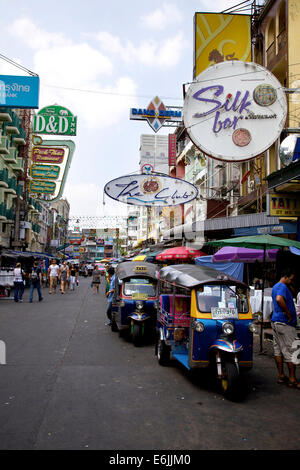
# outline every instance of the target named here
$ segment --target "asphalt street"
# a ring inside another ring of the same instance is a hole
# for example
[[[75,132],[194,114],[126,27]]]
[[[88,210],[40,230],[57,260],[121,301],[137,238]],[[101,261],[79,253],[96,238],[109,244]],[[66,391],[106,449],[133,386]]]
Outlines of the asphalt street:
[[[28,302],[29,290],[25,291],[23,303],[16,303],[11,300],[0,300],[0,339],[6,344],[6,364],[0,366],[0,449],[41,449],[166,450],[200,450],[299,449],[300,392],[276,383],[277,376],[269,344],[267,354],[259,355],[257,337],[255,343],[255,367],[247,376],[248,393],[243,401],[236,403],[225,400],[212,386],[207,384],[205,376],[193,377],[175,362],[169,367],[158,366],[152,343],[138,349],[106,326],[104,283],[99,294],[93,294],[89,279],[80,278],[80,286],[72,293],[48,295],[48,289],[43,289],[44,300],[38,303],[36,291],[33,304]]]

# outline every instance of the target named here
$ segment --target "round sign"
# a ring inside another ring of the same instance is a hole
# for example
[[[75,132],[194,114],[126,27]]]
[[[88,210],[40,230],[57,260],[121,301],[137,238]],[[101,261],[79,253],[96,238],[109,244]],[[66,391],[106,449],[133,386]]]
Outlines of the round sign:
[[[286,97],[281,84],[273,74],[258,64],[239,61],[226,61],[209,67],[197,77],[197,80],[190,85],[185,98],[183,112],[184,125],[194,145],[211,157],[225,161],[245,161],[254,158],[270,148],[280,135],[285,124],[287,109]]]
[[[184,180],[167,176],[163,176],[151,174],[147,175],[143,174],[137,174],[120,177],[111,181],[105,185],[104,190],[108,196],[116,200],[129,204],[143,206],[173,206],[186,203],[191,201],[197,197],[198,191],[196,187],[190,183]]]
[[[295,151],[297,143],[299,138],[299,134],[290,134],[289,136],[284,139],[281,143],[280,147],[279,152],[280,159],[283,165],[286,166],[290,165],[292,162],[297,160],[298,155]]]

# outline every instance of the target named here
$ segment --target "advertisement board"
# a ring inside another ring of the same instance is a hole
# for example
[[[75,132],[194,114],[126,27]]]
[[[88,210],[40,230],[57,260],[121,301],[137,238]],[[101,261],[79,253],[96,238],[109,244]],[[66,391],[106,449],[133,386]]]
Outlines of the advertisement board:
[[[238,60],[247,62],[251,62],[251,16],[247,15],[212,13],[195,13],[194,20],[194,79],[208,67],[217,63],[234,60]]]
[[[285,125],[287,110],[286,96],[280,83],[272,73],[258,64],[238,61],[232,61],[221,63],[208,68],[199,75],[196,81],[191,84],[186,94],[184,102],[184,124],[188,134],[194,145],[207,155],[219,160],[234,162],[250,160],[261,154],[273,145],[280,135]]]
[[[0,106],[8,108],[22,108],[37,109],[39,106],[39,76],[20,76],[4,75],[0,75]]]
[[[34,121],[33,128],[35,133],[42,134],[67,135],[76,136],[77,121],[77,117],[72,114],[71,111],[64,107],[55,105],[45,107],[38,112],[34,117]]]
[[[123,176],[111,181],[105,185],[104,190],[107,195],[113,199],[129,204],[141,206],[173,206],[186,203],[196,198],[198,194],[198,189],[190,183],[184,180],[167,176],[159,176],[155,174],[147,175],[138,174]]]
[[[269,216],[277,216],[281,218],[288,217],[286,218],[295,217],[300,217],[300,200],[297,193],[293,194],[293,193],[271,193],[268,195],[269,203]]]
[[[130,108],[130,120],[146,120],[154,132],[159,131],[162,126],[166,125],[170,125],[170,123],[174,123],[178,125],[182,120],[182,109],[174,106],[165,106],[161,99],[157,95],[149,104],[147,108]]]

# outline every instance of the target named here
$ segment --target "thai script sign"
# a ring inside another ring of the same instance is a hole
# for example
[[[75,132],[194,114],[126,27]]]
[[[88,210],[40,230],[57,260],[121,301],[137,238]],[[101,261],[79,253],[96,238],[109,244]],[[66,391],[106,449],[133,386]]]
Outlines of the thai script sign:
[[[60,171],[60,167],[56,165],[46,165],[35,164],[31,165],[29,173],[32,178],[38,178],[50,180],[54,180],[58,179]]]
[[[36,146],[32,148],[31,156],[32,154],[32,161],[36,163],[48,163],[55,164],[53,163],[61,164],[63,161],[65,153],[65,149],[61,148]]]
[[[26,108],[35,109],[39,107],[39,76],[22,76],[0,75],[0,106],[10,108]]]
[[[111,181],[105,185],[104,190],[108,196],[116,200],[129,204],[143,206],[173,206],[186,203],[196,198],[198,194],[198,190],[195,186],[188,182],[178,178],[173,178],[168,176],[146,175],[137,174],[133,175],[124,176]]]
[[[218,64],[210,67],[200,74],[196,82],[192,83],[187,92],[184,103],[184,124],[193,143],[206,154],[217,159],[227,161],[243,161],[252,159],[272,146],[279,136],[285,124],[287,109],[286,97],[281,85],[274,75],[258,64],[238,61],[231,61]]]
[[[76,136],[77,119],[67,108],[55,105],[44,108],[40,110],[34,118],[34,123],[33,127],[35,132],[39,134],[69,135]]]
[[[171,107],[166,107],[157,95],[149,104],[147,108],[131,108],[130,113],[130,120],[146,120],[152,129],[156,132],[163,126],[166,125],[170,126],[170,123],[178,123],[182,122],[182,112],[181,108]]]
[[[195,13],[194,20],[194,79],[208,67],[217,63],[234,60],[238,60],[247,62],[251,62],[251,16],[247,15],[211,13]]]

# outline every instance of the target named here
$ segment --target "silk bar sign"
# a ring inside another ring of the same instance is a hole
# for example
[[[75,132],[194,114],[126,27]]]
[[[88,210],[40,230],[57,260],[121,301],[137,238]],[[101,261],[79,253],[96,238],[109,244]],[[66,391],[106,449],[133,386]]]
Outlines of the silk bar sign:
[[[75,136],[77,128],[77,117],[72,114],[67,108],[55,105],[49,106],[42,109],[34,116],[34,132],[40,134],[67,135]]]

